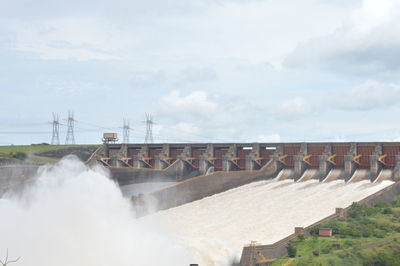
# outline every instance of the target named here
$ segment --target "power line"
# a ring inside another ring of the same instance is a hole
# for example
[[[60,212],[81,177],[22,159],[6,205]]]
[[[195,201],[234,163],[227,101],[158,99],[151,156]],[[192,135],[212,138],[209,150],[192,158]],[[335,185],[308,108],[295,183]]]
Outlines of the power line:
[[[74,115],[72,111],[69,111],[68,114],[68,118],[67,127],[68,127],[66,139],[65,144],[70,144],[74,145],[75,144],[74,129]]]
[[[91,123],[78,120],[73,120],[76,122],[80,124],[82,124],[97,128],[102,129],[110,130],[114,130],[118,127],[107,127],[95,124],[93,124]]]
[[[52,121],[53,129],[51,143],[53,145],[58,145],[60,144],[59,133],[59,124],[60,126],[59,119],[59,114],[53,112],[53,123]]]

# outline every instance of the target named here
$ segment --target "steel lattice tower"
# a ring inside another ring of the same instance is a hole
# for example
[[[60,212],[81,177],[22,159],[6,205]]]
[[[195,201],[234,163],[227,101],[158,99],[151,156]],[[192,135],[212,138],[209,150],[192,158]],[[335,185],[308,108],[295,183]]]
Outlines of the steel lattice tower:
[[[146,117],[145,124],[146,122],[146,130],[145,143],[153,143],[153,139],[152,128],[154,123],[151,115],[146,113],[145,115]]]
[[[128,144],[129,142],[129,133],[131,129],[130,127],[130,123],[129,120],[124,119],[123,130],[123,142],[124,144]]]
[[[68,121],[67,125],[68,127],[66,139],[65,144],[75,144],[74,131],[74,115],[72,111],[69,111],[68,114]]]
[[[59,133],[59,124],[60,126],[59,119],[59,115],[55,113],[53,113],[53,123],[52,121],[53,129],[51,143],[53,145],[58,145],[60,144]]]

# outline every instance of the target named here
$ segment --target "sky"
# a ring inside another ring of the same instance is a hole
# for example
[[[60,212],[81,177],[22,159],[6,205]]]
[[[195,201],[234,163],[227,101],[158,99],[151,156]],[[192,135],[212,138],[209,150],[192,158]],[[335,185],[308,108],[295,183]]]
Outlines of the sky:
[[[0,145],[51,142],[53,112],[60,115],[60,142],[65,143],[68,111],[74,112],[76,144],[101,143],[102,132],[117,132],[122,139],[123,118],[130,121],[130,142],[139,143],[145,142],[145,113],[152,114],[154,142],[282,142],[325,141],[400,141],[400,126],[397,118],[400,114],[400,0],[146,0],[110,0],[0,0]]]

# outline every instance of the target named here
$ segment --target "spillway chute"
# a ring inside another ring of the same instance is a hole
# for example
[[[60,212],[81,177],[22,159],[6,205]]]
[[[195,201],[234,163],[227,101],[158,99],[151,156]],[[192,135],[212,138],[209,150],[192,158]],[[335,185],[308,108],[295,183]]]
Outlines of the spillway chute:
[[[274,179],[277,181],[281,181],[289,179],[292,179],[294,176],[294,170],[292,169],[282,169],[278,174],[276,178]]]
[[[308,169],[306,170],[305,170],[303,174],[296,182],[303,182],[313,179],[318,179],[318,170],[316,169]]]
[[[371,174],[369,170],[365,169],[356,169],[351,177],[347,182],[349,183],[358,182],[364,180],[370,180]]]
[[[372,183],[379,183],[385,180],[391,180],[393,175],[393,170],[391,169],[382,169],[379,173],[376,179],[372,181],[374,182]]]
[[[333,181],[341,179],[344,179],[344,170],[342,169],[331,169],[328,174],[322,181],[322,183],[330,182]]]

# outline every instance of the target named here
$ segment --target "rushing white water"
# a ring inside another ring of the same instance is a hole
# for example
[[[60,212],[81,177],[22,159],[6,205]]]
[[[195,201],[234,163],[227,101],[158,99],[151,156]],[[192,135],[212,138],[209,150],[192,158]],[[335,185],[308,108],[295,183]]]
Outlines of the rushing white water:
[[[101,169],[90,170],[80,162],[73,158],[63,159],[56,167],[45,167],[41,169],[36,182],[23,193],[18,195],[7,194],[0,201],[0,259],[4,259],[8,247],[10,260],[20,256],[21,260],[11,265],[22,266],[106,266],[115,265],[120,266],[189,265],[193,261],[188,253],[170,237],[166,236],[157,226],[157,222],[152,220],[143,223],[134,218],[130,201],[124,199],[118,186],[108,178],[106,173]]]
[[[243,246],[253,241],[265,244],[271,244],[293,233],[296,226],[305,227],[335,212],[335,207],[348,207],[352,202],[360,200],[371,194],[378,191],[392,183],[391,181],[385,181],[379,184],[372,184],[368,181],[363,181],[350,184],[346,184],[342,181],[335,181],[327,183],[320,183],[316,180],[299,183],[295,183],[291,180],[283,181],[262,181],[253,183],[197,201],[151,215],[141,219],[160,220],[172,235],[180,237],[180,242],[193,254],[200,265],[228,265],[229,261],[227,258],[239,257]]]
[[[230,190],[192,203],[137,219],[131,211],[131,202],[123,197],[121,191],[116,184],[107,177],[107,173],[102,169],[89,169],[76,159],[67,157],[54,167],[45,167],[40,170],[36,182],[22,193],[5,195],[0,201],[0,259],[4,257],[8,247],[11,259],[22,256],[16,266],[107,266],[111,265],[126,266],[168,265],[177,266],[198,263],[202,266],[229,265],[230,261],[239,256],[243,245],[253,240],[266,244],[274,242],[292,233],[295,226],[307,226],[334,212],[335,207],[344,207],[373,193],[390,184],[390,180],[376,185],[365,181],[345,185],[344,181],[335,181],[321,184],[314,180],[301,183],[294,183],[290,180],[280,181],[261,181]]]

